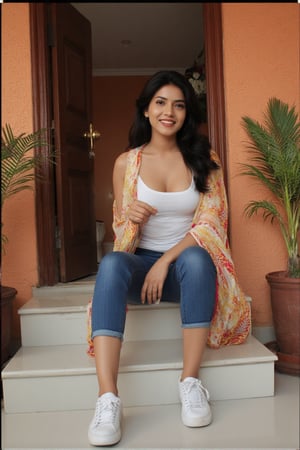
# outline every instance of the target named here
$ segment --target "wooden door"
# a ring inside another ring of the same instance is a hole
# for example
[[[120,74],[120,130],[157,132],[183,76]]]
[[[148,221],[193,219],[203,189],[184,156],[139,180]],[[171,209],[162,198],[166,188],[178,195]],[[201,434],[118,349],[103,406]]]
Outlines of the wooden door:
[[[52,3],[51,12],[52,45],[51,49],[52,61],[52,78],[54,133],[54,138],[57,155],[56,171],[57,239],[59,251],[60,281],[67,282],[93,273],[97,270],[96,241],[93,186],[94,161],[89,148],[89,140],[84,137],[84,133],[88,131],[91,121],[91,91],[92,75],[91,52],[91,27],[90,22],[68,3]]]

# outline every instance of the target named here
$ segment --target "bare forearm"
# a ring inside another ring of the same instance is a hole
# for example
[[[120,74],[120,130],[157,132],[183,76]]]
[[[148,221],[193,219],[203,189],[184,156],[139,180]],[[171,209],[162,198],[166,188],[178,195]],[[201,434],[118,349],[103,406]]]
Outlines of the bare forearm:
[[[169,265],[178,258],[178,257],[185,249],[189,247],[198,245],[192,236],[188,234],[185,238],[173,247],[164,253],[156,262],[151,268],[145,278],[141,293],[141,299],[143,304],[147,300],[149,304],[156,303],[161,298],[163,287],[168,271]]]
[[[162,257],[159,259],[161,260],[169,264],[170,264],[175,261],[182,252],[187,248],[192,246],[196,246],[198,245],[192,235],[188,233],[180,242],[164,253]]]

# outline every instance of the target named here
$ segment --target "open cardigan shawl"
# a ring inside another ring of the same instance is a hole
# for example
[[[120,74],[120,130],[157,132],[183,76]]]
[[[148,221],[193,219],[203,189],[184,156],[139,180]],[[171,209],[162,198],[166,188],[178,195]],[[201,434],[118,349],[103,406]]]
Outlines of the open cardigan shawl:
[[[220,168],[211,172],[208,181],[209,192],[200,194],[200,198],[189,232],[200,246],[207,250],[214,262],[217,272],[217,294],[216,303],[207,342],[210,347],[217,348],[224,345],[239,344],[245,341],[249,333],[251,320],[250,307],[238,283],[228,242],[227,231],[228,212],[226,195],[222,171],[219,159],[215,152],[212,152],[212,157],[218,164]],[[113,228],[115,236],[114,251],[134,252],[139,242],[139,226],[129,220],[126,213],[130,205],[137,195],[137,180],[141,163],[142,147],[128,151],[127,165],[124,182],[122,211],[120,217],[117,215],[115,201],[113,205]],[[89,346],[88,353],[93,354],[93,347],[90,335],[90,323],[88,336]],[[91,314],[91,301],[88,311],[89,319]]]

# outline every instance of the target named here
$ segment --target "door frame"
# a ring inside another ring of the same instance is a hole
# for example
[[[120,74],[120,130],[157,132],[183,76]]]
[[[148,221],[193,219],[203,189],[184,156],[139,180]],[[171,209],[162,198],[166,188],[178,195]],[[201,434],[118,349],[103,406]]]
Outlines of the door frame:
[[[217,150],[223,167],[225,183],[227,187],[227,154],[226,143],[224,86],[223,67],[222,20],[222,5],[217,3],[203,3],[204,38],[206,59],[208,124],[209,137],[212,147]],[[30,3],[30,26],[31,48],[32,84],[33,100],[33,119],[34,129],[47,129],[49,146],[46,151],[51,153],[52,133],[51,69],[49,45],[51,46],[51,33],[48,27],[49,10],[51,6],[47,3]],[[54,286],[59,281],[58,258],[56,247],[56,239],[55,176],[53,165],[48,162],[48,158],[45,157],[40,176],[36,180],[36,212],[37,234],[38,268],[38,286]],[[37,152],[42,151],[38,147]]]
[[[49,145],[45,148],[43,148],[43,152],[50,153],[52,150],[52,143],[53,139],[52,132],[52,105],[51,74],[49,42],[50,39],[48,25],[48,18],[50,14],[50,5],[47,3],[29,3],[30,21],[31,53],[32,81],[33,103],[33,121],[34,129],[45,129],[47,133],[47,137]],[[44,158],[44,163],[40,169],[40,176],[35,179],[35,205],[36,209],[38,268],[38,286],[50,286],[55,285],[59,281],[58,262],[58,256],[56,248],[56,217],[55,194],[55,168],[48,162],[48,158]],[[38,148],[34,151],[39,152],[42,150]]]

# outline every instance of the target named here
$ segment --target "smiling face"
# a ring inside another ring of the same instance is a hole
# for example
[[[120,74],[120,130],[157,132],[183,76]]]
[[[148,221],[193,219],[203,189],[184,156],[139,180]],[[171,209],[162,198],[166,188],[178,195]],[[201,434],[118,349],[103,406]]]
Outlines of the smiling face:
[[[172,84],[168,84],[159,89],[155,94],[149,104],[148,108],[144,111],[145,117],[149,117],[149,121],[152,128],[152,136],[156,133],[168,137],[175,136],[182,126],[186,117],[186,108],[184,95],[180,88]]]

